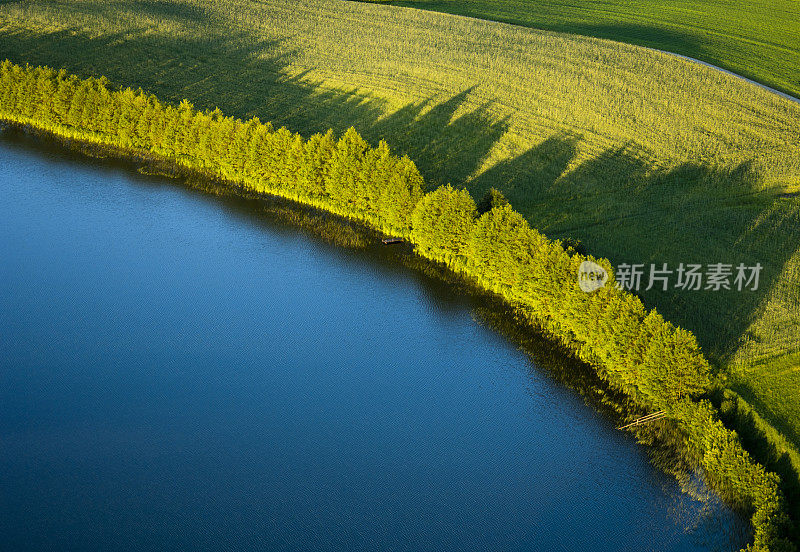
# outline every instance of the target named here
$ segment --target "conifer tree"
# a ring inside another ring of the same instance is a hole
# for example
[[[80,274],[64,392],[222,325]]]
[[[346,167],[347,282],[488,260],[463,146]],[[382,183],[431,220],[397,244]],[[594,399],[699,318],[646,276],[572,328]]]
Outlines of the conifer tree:
[[[189,155],[192,150],[190,147],[190,138],[194,124],[195,113],[193,105],[185,99],[180,102],[177,109],[178,113],[178,119],[177,128],[175,134],[175,142],[173,148],[178,155]]]
[[[353,127],[350,127],[339,140],[332,158],[326,188],[330,201],[338,208],[355,208],[357,201],[356,197],[357,191],[364,188],[364,158],[369,146]]]
[[[424,196],[415,209],[412,218],[412,238],[425,253],[441,261],[463,264],[469,252],[467,251],[469,238],[473,233],[477,212],[474,200],[466,190],[454,188],[447,184]]]
[[[58,121],[63,124],[68,124],[66,119],[72,100],[72,89],[70,80],[65,70],[61,69],[57,75],[56,88],[53,101],[53,106],[54,114]]]
[[[424,180],[416,166],[408,157],[404,155],[401,159],[386,160],[388,174],[382,179],[383,183],[376,209],[381,219],[390,231],[406,235],[411,232],[413,212],[424,195]]]
[[[520,264],[524,262],[530,228],[527,221],[508,204],[502,204],[479,217],[469,241],[469,261],[479,277],[491,281],[494,287],[510,287],[516,284]]]
[[[306,163],[300,172],[299,178],[304,188],[310,197],[324,199],[328,198],[326,184],[330,179],[330,170],[336,147],[336,142],[332,129],[325,134],[314,134],[305,144],[305,155]]]

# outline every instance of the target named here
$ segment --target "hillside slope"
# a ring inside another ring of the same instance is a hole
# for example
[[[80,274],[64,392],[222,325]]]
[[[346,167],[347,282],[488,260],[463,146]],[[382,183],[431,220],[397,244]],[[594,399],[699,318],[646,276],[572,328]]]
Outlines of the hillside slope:
[[[536,28],[610,39],[669,51],[696,58],[729,70],[800,98],[800,3],[794,0],[743,0],[731,1],[709,0],[675,1],[653,0],[503,0],[399,0],[390,4],[469,16]]]

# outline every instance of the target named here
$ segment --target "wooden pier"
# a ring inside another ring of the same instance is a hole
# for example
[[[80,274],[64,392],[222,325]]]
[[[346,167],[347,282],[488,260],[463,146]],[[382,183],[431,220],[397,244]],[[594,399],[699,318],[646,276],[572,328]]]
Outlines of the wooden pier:
[[[630,423],[617,428],[621,430],[627,428],[644,424],[664,418],[666,415],[665,411],[661,410],[647,415],[640,418]]]

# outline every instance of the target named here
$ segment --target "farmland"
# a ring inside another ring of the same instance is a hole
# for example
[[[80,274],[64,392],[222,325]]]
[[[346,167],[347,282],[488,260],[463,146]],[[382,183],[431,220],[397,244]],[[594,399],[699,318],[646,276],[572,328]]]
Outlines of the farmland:
[[[800,6],[794,0],[747,0],[732,2],[722,2],[715,0],[694,0],[690,2],[666,2],[659,0],[645,0],[634,2],[623,0],[402,0],[389,3],[504,22],[535,28],[609,39],[660,49],[700,59],[798,97],[800,93]]]
[[[395,151],[412,157],[431,186],[447,183],[468,188],[476,198],[492,187],[499,188],[530,224],[552,238],[579,240],[584,249],[617,263],[726,263],[764,266],[758,291],[642,291],[645,304],[697,335],[705,352],[723,371],[726,381],[796,446],[800,441],[800,371],[798,365],[800,319],[800,106],[719,72],[635,46],[403,8],[330,0],[309,1],[121,2],[51,1],[6,3],[0,6],[0,55],[18,63],[44,64],[86,76],[108,76],[114,84],[138,87],[175,103],[186,97],[200,109],[218,107],[231,116],[259,118],[307,135],[333,127],[339,134],[353,124],[373,145],[385,138]]]

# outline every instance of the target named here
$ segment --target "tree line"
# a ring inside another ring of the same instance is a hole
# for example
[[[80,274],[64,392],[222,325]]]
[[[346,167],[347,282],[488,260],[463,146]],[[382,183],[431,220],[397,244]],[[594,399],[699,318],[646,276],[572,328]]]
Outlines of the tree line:
[[[382,142],[375,148],[370,147],[353,128],[337,140],[331,132],[315,135],[306,140],[284,128],[275,130],[270,123],[262,123],[256,118],[246,121],[224,116],[219,110],[198,111],[186,99],[177,106],[162,103],[154,96],[130,89],[112,91],[106,79],[98,78],[80,79],[63,71],[14,65],[6,60],[0,67],[0,110],[17,120],[67,137],[130,150],[144,151],[174,160],[186,168],[210,173],[258,192],[267,192],[310,204],[344,216],[358,219],[388,233],[404,235],[408,233],[411,212],[422,195],[423,180],[412,160],[392,155],[386,143]]]
[[[332,131],[305,138],[284,128],[277,129],[255,118],[245,121],[225,116],[218,109],[199,111],[186,99],[178,105],[166,104],[141,90],[113,89],[105,78],[82,78],[45,67],[19,66],[7,60],[0,64],[0,119],[47,131],[62,137],[130,151],[152,154],[254,191],[282,196],[365,223],[390,235],[405,237],[414,243],[420,255],[444,263],[505,299],[546,333],[566,344],[582,359],[590,363],[609,384],[627,394],[646,409],[665,409],[680,429],[696,459],[728,499],[754,513],[755,550],[778,550],[791,545],[781,537],[787,519],[777,480],[749,457],[735,434],[724,427],[703,397],[712,385],[711,369],[692,333],[672,325],[654,310],[648,311],[638,297],[609,285],[587,294],[578,285],[579,266],[588,259],[614,274],[609,261],[579,254],[536,231],[494,190],[478,205],[466,190],[445,186],[425,193],[425,181],[410,158],[393,155],[385,141],[372,148],[352,127],[337,139]]]

